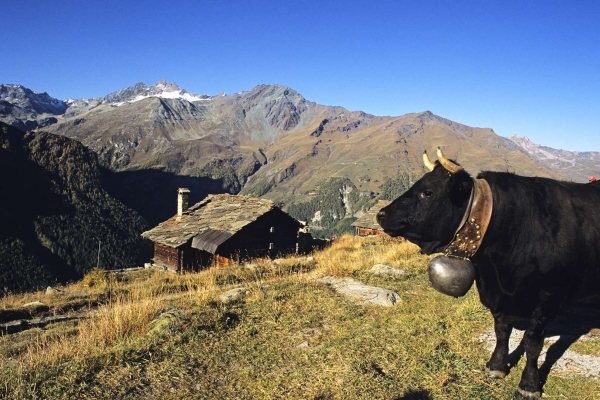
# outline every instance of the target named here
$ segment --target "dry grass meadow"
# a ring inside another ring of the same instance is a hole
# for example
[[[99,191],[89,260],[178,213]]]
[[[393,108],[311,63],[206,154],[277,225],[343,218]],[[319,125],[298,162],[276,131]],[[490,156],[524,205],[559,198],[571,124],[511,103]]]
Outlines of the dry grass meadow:
[[[487,379],[482,370],[489,355],[476,337],[493,323],[488,311],[480,305],[475,287],[464,298],[454,299],[430,289],[427,274],[428,257],[420,255],[415,246],[390,239],[343,237],[310,258],[289,257],[276,264],[265,259],[255,261],[261,268],[250,269],[242,265],[183,275],[144,270],[115,274],[93,271],[82,281],[63,288],[53,295],[42,292],[0,298],[0,315],[23,309],[23,304],[39,300],[49,307],[49,315],[65,315],[72,318],[0,337],[0,398],[15,399],[280,399],[512,399],[524,362],[522,358],[504,381]],[[364,306],[338,295],[316,279],[326,275],[354,277],[362,282],[396,291],[403,300],[393,307]],[[543,398],[570,399],[599,399],[600,380],[550,374]],[[377,262],[406,270],[406,274],[396,278],[375,277],[367,271]],[[225,304],[218,299],[222,292],[242,285],[250,290],[242,300]],[[587,351],[600,356],[600,348],[593,346]]]

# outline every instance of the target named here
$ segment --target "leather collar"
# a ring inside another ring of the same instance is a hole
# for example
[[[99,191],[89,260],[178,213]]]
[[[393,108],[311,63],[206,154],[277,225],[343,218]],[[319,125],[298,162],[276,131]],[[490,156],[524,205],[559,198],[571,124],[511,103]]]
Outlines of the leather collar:
[[[468,259],[472,258],[480,247],[490,222],[493,208],[493,199],[491,189],[488,183],[483,179],[473,179],[473,188],[468,206],[462,221],[455,235],[453,240],[444,250],[444,255]]]

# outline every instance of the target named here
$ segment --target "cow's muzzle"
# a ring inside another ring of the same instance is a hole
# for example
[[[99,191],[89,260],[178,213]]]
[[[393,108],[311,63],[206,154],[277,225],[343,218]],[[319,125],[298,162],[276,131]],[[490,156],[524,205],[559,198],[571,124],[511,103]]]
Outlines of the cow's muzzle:
[[[390,215],[383,209],[376,214],[376,219],[379,224],[384,230],[384,232],[393,237],[399,236],[401,229],[407,225],[397,221],[396,218],[390,218]]]
[[[385,228],[384,225],[386,221],[386,212],[382,209],[377,213],[376,218],[379,225]]]

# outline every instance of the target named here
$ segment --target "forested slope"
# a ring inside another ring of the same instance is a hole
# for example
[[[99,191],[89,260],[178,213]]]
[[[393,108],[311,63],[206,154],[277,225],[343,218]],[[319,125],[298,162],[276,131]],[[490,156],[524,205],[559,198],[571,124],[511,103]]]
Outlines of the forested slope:
[[[100,243],[100,267],[109,269],[135,266],[143,262],[149,247],[138,235],[149,226],[137,213],[107,193],[101,185],[97,155],[77,141],[45,132],[24,132],[0,122],[0,184],[2,188],[0,199],[0,291],[7,292],[23,291],[80,277],[97,264],[98,248]]]

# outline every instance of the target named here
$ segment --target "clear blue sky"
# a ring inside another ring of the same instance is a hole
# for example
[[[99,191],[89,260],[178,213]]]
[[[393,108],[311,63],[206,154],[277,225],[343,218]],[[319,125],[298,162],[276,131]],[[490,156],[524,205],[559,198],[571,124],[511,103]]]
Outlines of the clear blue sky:
[[[440,116],[472,126],[492,128],[498,134],[527,136],[538,143],[561,149],[600,151],[600,1],[449,1],[301,1],[199,1],[93,1],[20,1],[7,1],[1,6],[2,36],[0,43],[0,83],[16,83],[61,99],[102,96],[141,81],[150,85],[164,78],[194,93],[216,94],[241,92],[263,83],[288,85],[313,102],[381,115],[395,115],[428,110]]]

